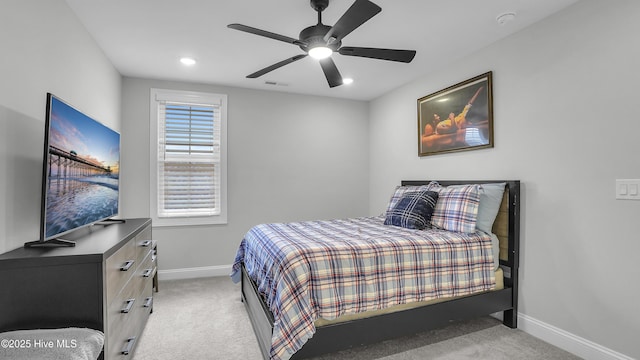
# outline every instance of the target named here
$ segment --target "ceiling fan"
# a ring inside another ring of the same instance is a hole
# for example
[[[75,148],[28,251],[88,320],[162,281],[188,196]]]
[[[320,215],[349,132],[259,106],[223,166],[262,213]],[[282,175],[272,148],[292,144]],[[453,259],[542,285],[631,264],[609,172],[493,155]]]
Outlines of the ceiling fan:
[[[343,80],[331,56],[334,52],[348,56],[354,56],[400,62],[408,63],[412,61],[417,51],[412,50],[404,50],[342,46],[342,39],[381,11],[379,6],[367,0],[356,0],[352,5],[332,27],[322,24],[322,11],[328,7],[330,0],[310,0],[310,5],[317,13],[318,23],[302,30],[297,39],[236,23],[227,25],[229,28],[262,36],[299,46],[306,53],[291,57],[248,75],[247,78],[257,78],[276,69],[304,58],[308,55],[319,60],[320,65],[331,88],[342,85]]]

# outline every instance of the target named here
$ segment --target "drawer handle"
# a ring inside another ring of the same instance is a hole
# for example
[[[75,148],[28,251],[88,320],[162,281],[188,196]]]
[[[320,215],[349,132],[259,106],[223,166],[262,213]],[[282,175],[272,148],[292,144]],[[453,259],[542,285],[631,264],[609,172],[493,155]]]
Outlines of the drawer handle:
[[[135,343],[136,337],[132,337],[127,339],[124,347],[121,352],[122,355],[129,355]]]
[[[148,308],[152,306],[153,301],[153,297],[149,297],[145,299],[145,303],[144,303],[143,307]]]
[[[140,243],[141,247],[148,247],[152,244],[152,240],[146,240]]]
[[[150,277],[153,271],[153,269],[146,269],[143,273],[143,277],[147,278]]]
[[[126,301],[126,305],[122,310],[121,308],[121,313],[125,313],[125,314],[130,312],[132,308],[134,303],[135,303],[135,298],[134,298]]]
[[[120,269],[122,271],[128,271],[132,266],[135,262],[135,260],[130,260],[126,262],[125,263]]]

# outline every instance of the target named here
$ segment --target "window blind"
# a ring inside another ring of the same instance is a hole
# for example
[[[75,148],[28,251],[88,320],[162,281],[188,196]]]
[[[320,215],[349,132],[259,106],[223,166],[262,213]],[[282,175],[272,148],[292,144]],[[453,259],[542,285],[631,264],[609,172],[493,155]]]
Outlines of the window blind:
[[[158,185],[158,204],[157,211],[159,217],[182,217],[219,215],[221,210],[220,184],[221,172],[221,141],[220,105],[200,104],[159,100],[158,105]]]

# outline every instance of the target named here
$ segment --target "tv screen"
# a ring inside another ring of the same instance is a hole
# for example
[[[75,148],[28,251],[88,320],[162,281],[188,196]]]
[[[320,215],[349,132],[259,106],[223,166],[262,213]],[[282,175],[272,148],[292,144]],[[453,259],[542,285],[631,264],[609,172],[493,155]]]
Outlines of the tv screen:
[[[42,206],[41,241],[53,239],[77,229],[118,215],[120,143],[120,134],[72,107],[52,94],[47,94],[47,104],[44,159]]]

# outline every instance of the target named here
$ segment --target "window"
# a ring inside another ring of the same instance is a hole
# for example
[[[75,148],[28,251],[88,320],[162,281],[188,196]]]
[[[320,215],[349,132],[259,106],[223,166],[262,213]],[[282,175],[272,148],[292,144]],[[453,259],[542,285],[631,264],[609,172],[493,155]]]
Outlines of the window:
[[[157,89],[151,89],[151,168],[151,215],[155,226],[197,225],[226,223],[226,95]]]

